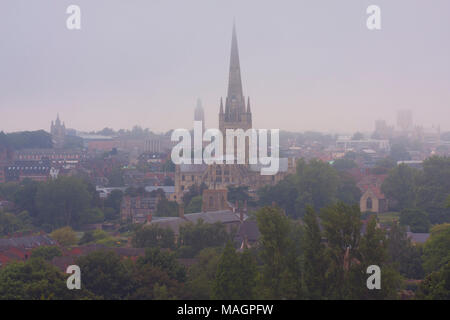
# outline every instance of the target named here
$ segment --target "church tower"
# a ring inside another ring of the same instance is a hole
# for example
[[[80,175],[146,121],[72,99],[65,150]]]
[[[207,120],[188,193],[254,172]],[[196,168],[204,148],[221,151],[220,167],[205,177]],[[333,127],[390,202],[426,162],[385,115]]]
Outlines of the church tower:
[[[235,24],[233,24],[231,48],[229,73],[228,88],[227,96],[225,100],[225,107],[222,98],[220,102],[219,121],[219,128],[225,138],[227,129],[241,129],[245,131],[252,128],[252,116],[250,108],[250,99],[248,98],[246,106],[244,94],[243,93],[240,66],[238,44]],[[246,138],[245,145],[245,163],[248,164],[249,160],[249,140]],[[234,154],[235,164],[237,161],[237,138],[234,139]],[[226,156],[226,139],[224,139],[223,146],[224,150],[223,152]]]
[[[202,106],[202,103],[201,99],[198,99],[197,101],[197,105],[194,112],[194,121],[202,121],[202,133],[206,132],[205,131],[205,125],[204,110]]]
[[[249,97],[246,105],[243,93],[239,58],[238,45],[235,25],[233,25],[230,62],[229,74],[228,91],[225,101],[225,106],[221,97],[220,103],[219,122],[219,128],[224,136],[226,129],[241,129],[245,130],[252,128],[252,117],[250,107],[250,101]]]
[[[66,131],[65,123],[63,121],[62,125],[59,116],[59,114],[57,114],[57,118],[55,122],[52,121],[51,124],[50,132],[52,136],[53,143],[55,148],[62,148],[64,144],[65,141]]]

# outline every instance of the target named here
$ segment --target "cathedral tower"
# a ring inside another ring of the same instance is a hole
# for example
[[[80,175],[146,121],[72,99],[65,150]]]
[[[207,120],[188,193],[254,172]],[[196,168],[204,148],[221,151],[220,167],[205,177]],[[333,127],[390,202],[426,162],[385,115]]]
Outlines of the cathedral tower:
[[[246,105],[243,93],[239,58],[238,45],[235,25],[233,25],[230,62],[229,74],[228,91],[224,106],[222,98],[220,103],[219,122],[219,128],[225,136],[225,129],[241,129],[246,130],[252,128],[252,117],[250,109],[250,100],[248,99],[247,105]]]

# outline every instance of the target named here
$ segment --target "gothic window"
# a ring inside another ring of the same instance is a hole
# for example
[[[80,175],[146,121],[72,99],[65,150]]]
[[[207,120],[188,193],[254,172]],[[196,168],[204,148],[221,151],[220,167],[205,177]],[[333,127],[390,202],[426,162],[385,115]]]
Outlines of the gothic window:
[[[372,209],[372,204],[373,206],[372,199],[369,197],[368,199],[367,197],[366,204],[367,209]]]

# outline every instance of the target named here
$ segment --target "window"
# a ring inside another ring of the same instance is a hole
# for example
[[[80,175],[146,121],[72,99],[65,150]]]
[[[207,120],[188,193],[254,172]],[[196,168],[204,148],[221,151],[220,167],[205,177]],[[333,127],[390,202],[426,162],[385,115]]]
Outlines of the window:
[[[368,199],[367,197],[366,204],[367,209],[372,209],[372,200],[369,196],[369,198]]]

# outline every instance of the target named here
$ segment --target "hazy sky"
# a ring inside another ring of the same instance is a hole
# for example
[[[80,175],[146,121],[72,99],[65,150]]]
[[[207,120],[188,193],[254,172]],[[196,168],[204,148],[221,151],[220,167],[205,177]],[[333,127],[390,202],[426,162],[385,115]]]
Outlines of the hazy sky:
[[[2,0],[0,7],[0,131],[48,129],[57,112],[68,127],[80,130],[98,130],[105,127],[130,128],[135,124],[157,131],[191,127],[197,97],[202,99],[208,127],[218,127],[219,98],[226,95],[232,23],[236,19],[244,94],[251,97],[254,128],[278,128],[298,131],[311,130],[348,132],[373,129],[375,119],[382,118],[393,124],[398,109],[413,109],[415,122],[428,126],[439,123],[444,130],[450,130],[450,0],[340,0],[291,0],[69,0]],[[70,32],[66,27],[66,8],[71,4],[80,5],[82,12],[82,30]],[[366,9],[371,3],[381,6],[382,31],[369,31],[366,26]]]

